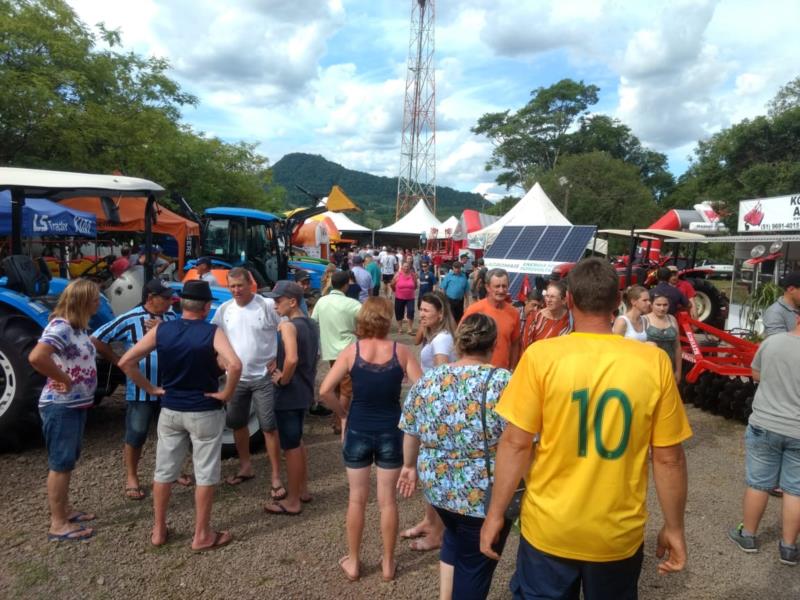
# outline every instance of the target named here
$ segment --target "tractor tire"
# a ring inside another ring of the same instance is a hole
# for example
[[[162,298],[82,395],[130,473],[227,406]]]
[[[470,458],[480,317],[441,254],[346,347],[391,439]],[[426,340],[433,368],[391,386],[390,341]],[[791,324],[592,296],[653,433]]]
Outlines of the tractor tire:
[[[34,442],[40,440],[39,426],[40,420],[37,409],[39,396],[46,379],[33,369],[27,360],[41,333],[41,329],[29,319],[20,315],[1,315],[0,320],[0,449],[7,451],[18,451]]]
[[[724,330],[725,326],[725,311],[723,309],[728,302],[721,293],[712,283],[707,280],[698,278],[692,279],[688,280],[695,289],[696,295],[693,300],[697,312],[698,320],[713,327]]]
[[[264,445],[264,437],[261,431],[256,414],[254,403],[251,402],[251,407],[247,425],[249,434],[250,446],[251,453],[257,451],[260,447]],[[223,432],[222,447],[221,454],[223,459],[234,457],[237,455],[233,431],[226,426]]]

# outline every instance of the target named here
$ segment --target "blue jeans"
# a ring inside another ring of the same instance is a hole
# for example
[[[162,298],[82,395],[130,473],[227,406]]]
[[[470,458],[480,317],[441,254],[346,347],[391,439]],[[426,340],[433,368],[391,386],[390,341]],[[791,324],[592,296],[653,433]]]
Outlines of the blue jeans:
[[[160,409],[160,402],[156,401],[127,401],[126,417],[125,424],[125,444],[137,449],[142,448],[146,440],[151,423],[157,422]]]
[[[579,600],[582,587],[584,600],[636,600],[638,596],[638,583],[643,557],[643,546],[632,557],[618,561],[604,562],[580,561],[558,557],[541,552],[528,543],[524,537],[520,535],[520,540],[515,575],[511,578],[510,587],[514,600]]]
[[[342,451],[345,467],[356,469],[368,467],[375,463],[377,467],[384,469],[396,469],[401,467],[403,462],[403,455],[402,451],[403,435],[402,431],[395,427],[391,430],[380,432],[361,432],[352,430],[348,427],[346,431]]]
[[[87,416],[88,408],[72,408],[57,404],[49,404],[40,408],[40,413],[42,420],[42,429],[48,453],[48,464],[49,470],[57,472],[69,472],[74,469],[81,452],[81,445]]]
[[[275,410],[275,416],[279,438],[280,448],[285,451],[295,449],[299,447],[302,441],[304,418],[306,409],[290,409],[288,410]]]
[[[800,496],[800,439],[789,437],[751,425],[747,425],[745,436],[746,458],[746,484],[751,488],[763,491],[769,491],[779,486],[784,491],[795,496]]]

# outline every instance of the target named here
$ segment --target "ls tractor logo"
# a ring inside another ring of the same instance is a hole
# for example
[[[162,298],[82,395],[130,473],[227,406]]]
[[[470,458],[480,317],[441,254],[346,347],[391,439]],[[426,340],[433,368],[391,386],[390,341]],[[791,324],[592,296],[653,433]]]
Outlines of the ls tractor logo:
[[[47,215],[43,215],[33,214],[33,232],[47,232],[50,230],[49,225],[49,218]]]

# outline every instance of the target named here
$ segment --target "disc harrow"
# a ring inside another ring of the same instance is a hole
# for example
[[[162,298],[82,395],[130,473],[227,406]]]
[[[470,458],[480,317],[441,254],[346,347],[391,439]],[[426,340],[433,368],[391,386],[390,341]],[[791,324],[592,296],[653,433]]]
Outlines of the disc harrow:
[[[684,402],[693,404],[699,408],[729,419],[735,419],[746,423],[751,413],[756,386],[752,376],[751,364],[758,345],[690,318],[687,314],[682,313],[677,316],[682,332],[681,339],[683,350],[684,379],[679,386]],[[702,331],[705,339],[701,345],[694,330]]]

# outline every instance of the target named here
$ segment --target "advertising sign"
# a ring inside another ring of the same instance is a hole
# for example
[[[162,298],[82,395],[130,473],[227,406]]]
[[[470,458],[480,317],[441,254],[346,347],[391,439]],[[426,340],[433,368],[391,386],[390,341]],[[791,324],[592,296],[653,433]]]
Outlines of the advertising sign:
[[[784,196],[740,201],[738,217],[738,232],[743,233],[766,232],[766,233],[792,231],[800,231],[800,194],[795,194]]]

